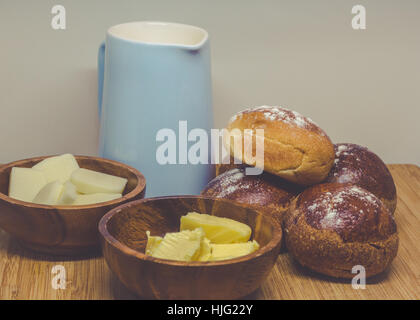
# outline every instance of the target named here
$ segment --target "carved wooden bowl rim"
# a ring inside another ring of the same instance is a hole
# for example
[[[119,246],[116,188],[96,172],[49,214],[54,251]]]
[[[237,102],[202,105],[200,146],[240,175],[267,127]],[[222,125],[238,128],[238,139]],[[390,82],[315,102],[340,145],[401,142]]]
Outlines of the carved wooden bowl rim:
[[[98,208],[116,204],[126,201],[135,197],[141,193],[146,188],[146,180],[142,173],[136,169],[120,162],[108,159],[92,156],[75,155],[76,160],[93,160],[102,163],[106,163],[126,169],[136,176],[137,180],[137,184],[134,189],[120,198],[95,204],[85,205],[61,205],[57,206],[36,204],[34,203],[18,200],[10,197],[0,191],[0,199],[9,203],[30,208],[36,208],[48,210],[60,209],[60,211],[70,210],[73,212],[78,209],[82,210],[85,209]],[[9,168],[16,166],[16,167],[23,166],[29,162],[38,162],[57,155],[51,155],[47,156],[42,156],[24,159],[8,163],[9,164],[0,164],[0,175]]]
[[[213,267],[227,265],[231,265],[252,260],[270,252],[280,245],[282,237],[282,230],[278,223],[267,215],[255,209],[237,202],[227,199],[215,198],[198,195],[187,195],[183,196],[169,196],[146,198],[125,203],[107,212],[101,219],[98,226],[99,232],[102,238],[110,245],[119,251],[128,256],[134,257],[138,260],[147,261],[154,263],[182,267]],[[255,213],[270,222],[275,230],[273,232],[273,236],[267,244],[261,247],[256,251],[248,255],[236,258],[225,260],[210,262],[201,262],[197,261],[189,262],[164,259],[152,257],[129,247],[121,242],[109,233],[107,226],[110,219],[115,215],[120,213],[124,210],[134,206],[140,205],[144,203],[163,200],[167,200],[168,199],[198,199],[209,200],[213,202],[223,202],[232,204],[234,206],[243,208]]]

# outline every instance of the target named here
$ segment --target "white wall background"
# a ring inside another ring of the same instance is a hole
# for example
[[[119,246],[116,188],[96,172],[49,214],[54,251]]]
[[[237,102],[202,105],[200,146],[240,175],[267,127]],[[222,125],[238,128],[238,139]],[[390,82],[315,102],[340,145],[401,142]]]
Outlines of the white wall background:
[[[96,155],[98,136],[96,66],[97,49],[108,27],[118,23],[140,20],[158,20],[193,24],[207,29],[211,35],[215,123],[216,127],[223,127],[231,115],[247,106],[269,104],[286,106],[309,116],[322,126],[334,142],[352,142],[365,145],[382,157],[388,163],[414,163],[420,166],[420,1],[366,0],[349,1],[319,0],[258,1],[244,0],[178,0],[174,1],[104,0],[66,0],[46,1],[0,0],[0,163],[38,155],[70,152],[76,154]],[[354,31],[351,27],[351,7],[356,4],[364,4],[367,10],[367,31]],[[67,11],[67,31],[54,31],[51,27],[51,7],[57,4],[64,5]]]

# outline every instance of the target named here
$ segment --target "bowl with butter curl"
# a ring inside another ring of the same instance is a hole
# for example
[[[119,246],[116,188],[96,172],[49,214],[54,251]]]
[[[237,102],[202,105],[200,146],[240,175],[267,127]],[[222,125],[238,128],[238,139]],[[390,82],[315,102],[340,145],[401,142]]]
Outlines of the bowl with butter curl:
[[[213,198],[202,196],[170,196],[144,199],[124,204],[108,212],[99,223],[103,255],[110,269],[116,276],[130,291],[143,298],[150,299],[235,299],[246,296],[255,291],[268,276],[275,263],[280,249],[282,235],[281,226],[270,217],[256,210],[230,200]]]
[[[99,236],[97,227],[100,219],[111,209],[131,200],[140,199],[144,197],[146,186],[146,181],[143,175],[136,169],[119,162],[102,158],[89,156],[75,156],[68,154],[63,155],[43,156],[16,161],[0,166],[0,227],[8,233],[25,248],[44,254],[55,255],[83,255],[100,252]]]

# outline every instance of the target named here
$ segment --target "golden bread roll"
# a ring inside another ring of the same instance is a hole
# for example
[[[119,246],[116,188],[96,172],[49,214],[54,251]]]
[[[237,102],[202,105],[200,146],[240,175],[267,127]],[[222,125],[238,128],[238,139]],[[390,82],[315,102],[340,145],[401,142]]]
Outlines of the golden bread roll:
[[[334,162],[334,146],[323,130],[310,119],[286,108],[278,107],[263,106],[242,111],[231,118],[227,128],[227,133],[224,137],[225,147],[229,150],[231,155],[239,159],[244,163],[261,168],[259,164],[263,162],[264,170],[297,184],[304,185],[312,185],[323,181],[327,176]],[[264,151],[263,155],[257,153],[256,143],[261,143],[262,137],[256,129],[264,129]],[[250,145],[245,141],[252,141],[252,155],[247,154],[245,145]],[[238,135],[241,135],[244,146],[233,142]]]

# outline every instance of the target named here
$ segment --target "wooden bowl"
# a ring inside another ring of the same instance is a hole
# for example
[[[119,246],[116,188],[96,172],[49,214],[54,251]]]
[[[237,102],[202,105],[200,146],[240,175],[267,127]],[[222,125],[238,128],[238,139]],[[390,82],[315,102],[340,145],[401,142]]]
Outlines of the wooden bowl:
[[[280,249],[282,234],[281,227],[268,216],[237,203],[223,199],[214,199],[201,196],[176,196],[172,197],[151,198],[127,203],[112,210],[103,217],[99,224],[103,254],[110,268],[128,289],[144,298],[171,299],[233,299],[242,297],[254,291],[268,275],[276,260]],[[150,231],[152,235],[158,235],[162,236],[167,232],[179,231],[180,217],[192,211],[230,218],[248,224],[253,230],[252,238],[257,240],[260,245],[260,249],[249,255],[229,260],[213,262],[185,262],[155,258],[144,254],[147,241],[146,230]]]
[[[98,223],[105,213],[121,204],[131,200],[144,198],[146,184],[144,176],[137,170],[124,164],[114,161],[101,158],[84,156],[75,156],[81,167],[119,176],[129,179],[122,198],[97,204],[78,206],[56,206],[42,205],[21,201],[8,197],[9,178],[12,167],[31,167],[47,157],[38,157],[14,162],[0,166],[0,226],[18,240],[23,246],[43,253],[64,255],[85,254],[100,248],[99,244]]]

